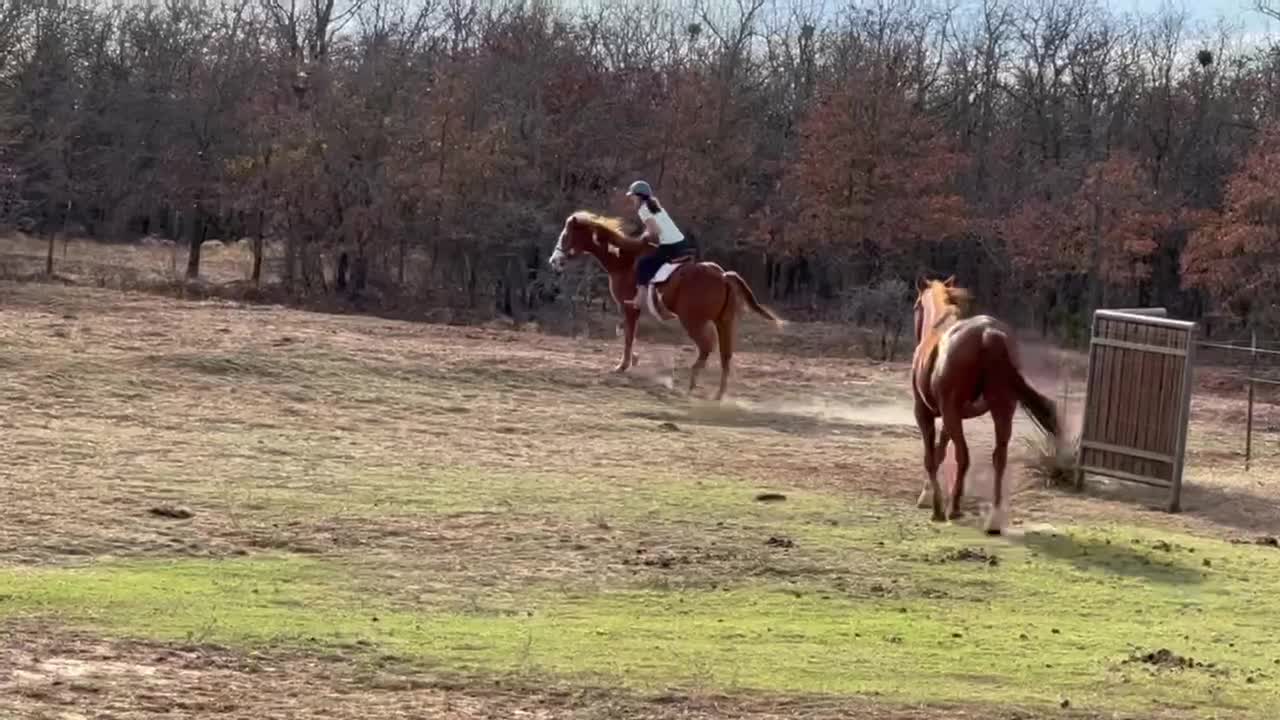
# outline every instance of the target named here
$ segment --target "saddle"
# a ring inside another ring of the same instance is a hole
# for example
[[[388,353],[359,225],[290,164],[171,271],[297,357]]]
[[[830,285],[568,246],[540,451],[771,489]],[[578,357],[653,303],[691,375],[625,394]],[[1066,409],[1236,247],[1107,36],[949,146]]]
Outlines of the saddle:
[[[658,287],[668,281],[675,271],[686,264],[690,264],[694,257],[691,253],[667,261],[657,271],[648,285],[645,294],[645,305],[652,316],[656,319],[663,322],[676,318],[675,314],[671,312],[663,305],[661,296],[658,291]]]
[[[671,275],[681,266],[690,262],[694,257],[690,254],[671,259],[665,263],[657,270],[649,284],[653,286],[659,285],[669,280]]]

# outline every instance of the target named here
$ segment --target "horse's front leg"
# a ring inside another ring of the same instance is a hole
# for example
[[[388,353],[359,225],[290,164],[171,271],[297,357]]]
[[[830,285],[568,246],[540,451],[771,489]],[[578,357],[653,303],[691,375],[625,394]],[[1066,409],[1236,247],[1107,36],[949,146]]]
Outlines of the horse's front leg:
[[[957,408],[955,403],[948,403],[944,401],[943,412],[943,430],[949,437],[955,448],[955,474],[951,489],[949,519],[957,519],[964,516],[960,505],[964,492],[966,476],[970,463],[970,459],[967,441],[963,433],[962,422],[962,412]]]
[[[923,442],[923,454],[925,470],[925,484],[917,505],[924,505],[927,495],[933,510],[931,519],[937,523],[947,520],[943,508],[943,496],[937,479],[938,459],[935,419],[923,403],[917,400],[915,407],[915,415]]]
[[[637,362],[638,358],[633,349],[640,311],[622,304],[624,325],[624,345],[623,354],[620,364],[614,368],[614,372],[624,372]]]

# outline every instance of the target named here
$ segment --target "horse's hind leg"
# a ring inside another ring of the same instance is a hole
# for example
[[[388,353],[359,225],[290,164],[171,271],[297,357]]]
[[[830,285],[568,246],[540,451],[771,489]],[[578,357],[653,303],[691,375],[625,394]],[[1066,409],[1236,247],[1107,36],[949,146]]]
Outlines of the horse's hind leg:
[[[712,323],[707,320],[700,323],[683,322],[687,332],[694,341],[698,349],[698,355],[691,369],[689,388],[691,395],[695,388],[698,374],[705,366],[711,352],[715,348],[716,336]]]
[[[715,322],[718,338],[721,372],[720,386],[716,397],[717,401],[721,400],[726,392],[731,371],[731,362],[734,349],[734,336],[736,321],[736,311],[735,298],[731,297],[729,303]]]
[[[943,432],[949,436],[955,447],[956,468],[951,490],[949,519],[957,519],[963,516],[960,504],[964,491],[964,485],[966,474],[970,464],[969,452],[962,428],[962,413],[958,403],[944,403],[943,416]]]
[[[993,467],[993,498],[992,507],[986,525],[986,534],[997,535],[1001,534],[1008,521],[1008,493],[1004,487],[1004,476],[1007,463],[1008,447],[1011,437],[1013,416],[1016,410],[1016,405],[1001,403],[992,405],[991,411],[995,432],[995,446],[992,457]]]

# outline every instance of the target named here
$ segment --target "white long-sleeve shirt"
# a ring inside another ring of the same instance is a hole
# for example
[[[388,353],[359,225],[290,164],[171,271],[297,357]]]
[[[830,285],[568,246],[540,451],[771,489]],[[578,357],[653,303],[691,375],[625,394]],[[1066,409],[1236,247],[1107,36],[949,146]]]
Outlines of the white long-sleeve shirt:
[[[646,223],[648,219],[653,218],[658,226],[659,232],[659,244],[664,245],[676,244],[685,240],[685,236],[674,223],[670,216],[664,209],[656,213],[651,212],[646,204],[641,203],[638,213],[641,221]]]

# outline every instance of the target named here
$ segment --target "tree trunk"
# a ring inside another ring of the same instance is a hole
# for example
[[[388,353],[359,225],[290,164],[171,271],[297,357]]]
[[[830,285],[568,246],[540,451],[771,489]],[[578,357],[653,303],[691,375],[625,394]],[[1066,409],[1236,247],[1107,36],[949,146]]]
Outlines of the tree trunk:
[[[1086,308],[1086,318],[1092,318],[1093,312],[1101,306],[1104,280],[1102,276],[1103,264],[1102,229],[1102,199],[1096,193],[1092,205],[1093,215],[1091,233],[1091,246],[1090,269],[1088,281],[1088,304]]]
[[[259,211],[258,225],[253,244],[253,262],[251,276],[251,280],[255,286],[259,286],[261,281],[261,274],[263,258],[264,240],[265,212]]]
[[[340,293],[347,289],[348,284],[347,279],[349,264],[349,254],[344,250],[340,255],[335,273],[335,290]]]
[[[475,264],[469,252],[463,255],[464,263],[465,281],[468,303],[467,307],[471,309],[475,308],[477,303],[476,290],[477,290],[478,280]]]
[[[408,243],[406,234],[401,231],[399,246],[397,276],[397,281],[402,293],[405,284],[406,274],[406,265],[407,247]]]
[[[196,280],[199,276],[201,253],[201,247],[207,236],[208,228],[203,208],[198,206],[194,209],[191,225],[190,242],[186,276],[188,280]]]
[[[359,297],[367,287],[368,269],[368,261],[362,249],[360,250],[353,264],[350,283],[352,298]]]
[[[293,228],[290,228],[285,239],[285,253],[283,273],[283,280],[286,292],[291,294],[295,291],[297,274],[298,243],[294,236]]]
[[[48,240],[46,263],[45,273],[47,277],[52,278],[54,269],[55,242],[58,234],[62,235],[64,239],[64,258],[65,260],[66,233],[72,206],[71,201],[67,201],[64,211],[62,220],[60,233],[50,233]]]

